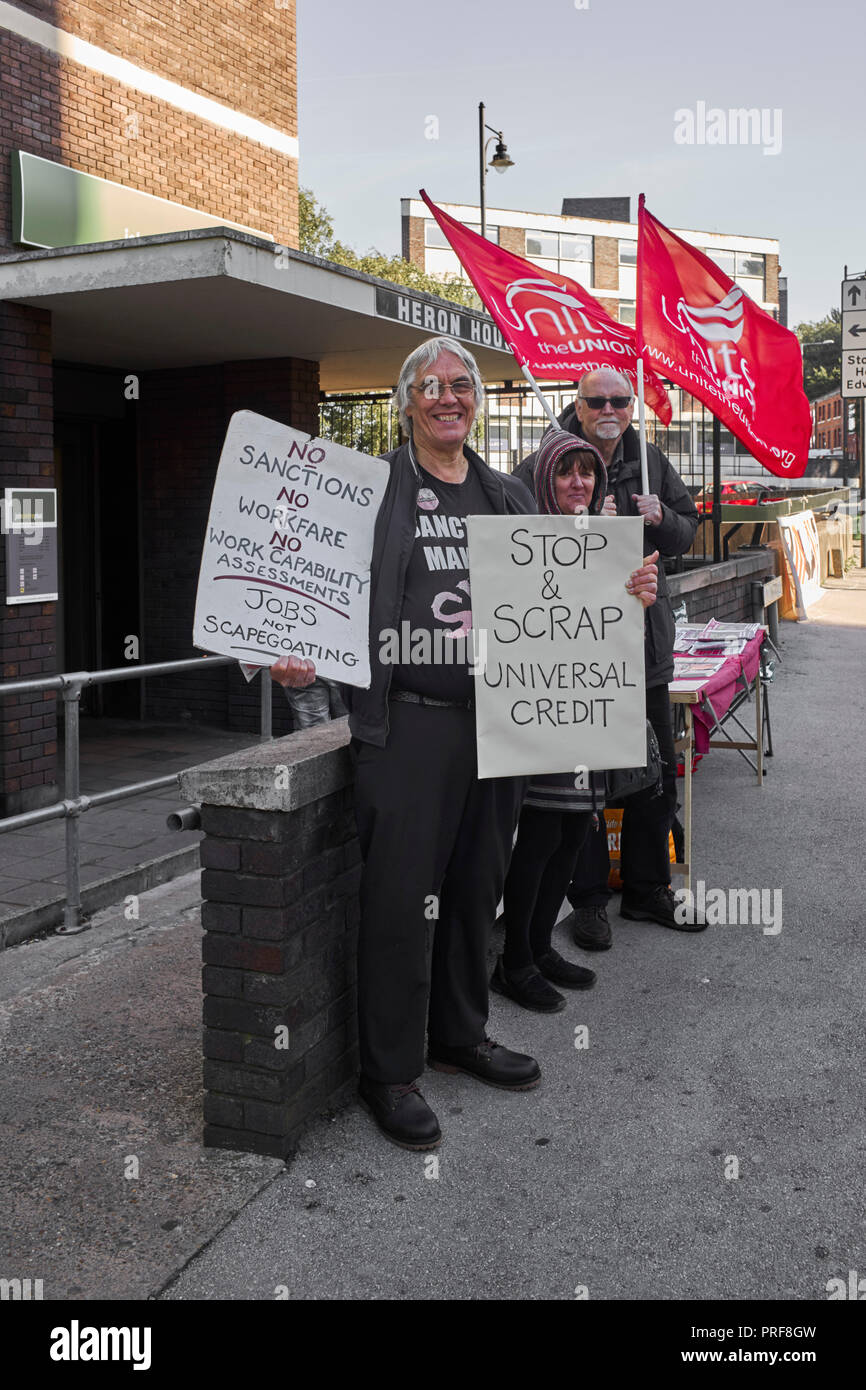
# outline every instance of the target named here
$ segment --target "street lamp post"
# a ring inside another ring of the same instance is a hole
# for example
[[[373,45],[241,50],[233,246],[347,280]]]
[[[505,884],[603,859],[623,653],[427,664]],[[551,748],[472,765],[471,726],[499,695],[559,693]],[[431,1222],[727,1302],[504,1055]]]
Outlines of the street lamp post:
[[[482,237],[486,237],[486,185],[487,147],[492,141],[492,136],[496,137],[497,143],[494,155],[490,162],[490,167],[501,173],[513,165],[514,161],[510,157],[502,138],[502,132],[484,124],[485,108],[483,103],[479,103],[479,150],[480,172],[480,221]],[[491,137],[485,141],[485,130],[492,131]]]

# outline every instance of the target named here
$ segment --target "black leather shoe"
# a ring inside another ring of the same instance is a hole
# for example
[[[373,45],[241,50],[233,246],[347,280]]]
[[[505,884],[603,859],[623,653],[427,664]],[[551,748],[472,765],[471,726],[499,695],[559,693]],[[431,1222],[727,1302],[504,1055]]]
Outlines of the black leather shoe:
[[[535,1011],[549,1013],[560,1011],[566,1007],[566,999],[546,981],[537,969],[522,971],[516,976],[506,972],[501,957],[499,957],[489,985],[494,991],[511,999],[525,1008]]]
[[[508,1090],[527,1090],[536,1086],[541,1078],[541,1071],[537,1062],[530,1056],[509,1050],[486,1037],[482,1043],[471,1047],[449,1048],[430,1042],[429,1047],[428,1063],[433,1069],[448,1073],[464,1072],[489,1085]]]
[[[595,972],[565,959],[555,950],[551,949],[543,955],[536,958],[536,965],[540,973],[548,980],[567,988],[578,989],[590,989],[596,981]]]
[[[359,1082],[359,1097],[370,1111],[379,1128],[389,1140],[403,1148],[414,1150],[427,1150],[438,1146],[442,1137],[437,1118],[422,1096],[416,1083],[391,1084],[377,1083],[362,1075]]]
[[[612,942],[612,933],[605,906],[599,905],[575,908],[571,915],[560,924],[571,931],[573,942],[584,950],[599,951],[610,949]]]
[[[697,932],[706,929],[707,923],[703,916],[695,911],[694,906],[687,915],[684,908],[678,905],[674,892],[669,885],[660,885],[647,897],[639,899],[632,898],[624,890],[620,909],[621,915],[630,920],[650,920],[672,929],[687,932]],[[686,920],[677,920],[685,916]]]

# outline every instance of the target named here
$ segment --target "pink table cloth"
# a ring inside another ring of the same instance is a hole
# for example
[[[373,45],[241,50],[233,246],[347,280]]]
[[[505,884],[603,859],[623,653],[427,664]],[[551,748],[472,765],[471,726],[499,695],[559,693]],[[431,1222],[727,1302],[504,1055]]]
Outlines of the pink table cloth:
[[[728,656],[719,670],[703,682],[701,689],[701,702],[692,707],[695,751],[702,756],[708,752],[711,733],[714,727],[712,712],[706,707],[709,703],[719,723],[730,707],[738,690],[742,689],[741,676],[744,672],[749,684],[754,680],[760,664],[760,651],[765,633],[761,630],[748,643],[742,654]],[[712,656],[712,650],[701,651],[701,656]],[[687,658],[691,653],[679,653]]]

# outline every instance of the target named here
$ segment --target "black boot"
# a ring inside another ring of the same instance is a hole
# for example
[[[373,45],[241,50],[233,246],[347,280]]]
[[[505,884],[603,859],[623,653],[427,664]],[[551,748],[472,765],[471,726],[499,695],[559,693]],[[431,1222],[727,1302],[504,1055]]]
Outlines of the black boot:
[[[537,1085],[541,1077],[541,1072],[537,1062],[531,1056],[508,1050],[485,1036],[483,1043],[468,1047],[447,1047],[430,1042],[428,1060],[433,1069],[449,1073],[463,1072],[490,1085],[509,1090],[528,1090]]]
[[[416,1083],[391,1084],[374,1082],[362,1075],[359,1082],[359,1096],[369,1109],[381,1131],[394,1143],[404,1148],[415,1150],[427,1150],[436,1147],[441,1141],[441,1132],[437,1118],[422,1096]]]
[[[532,967],[515,973],[505,971],[502,957],[499,957],[490,982],[491,989],[513,1000],[523,1007],[534,1011],[550,1013],[560,1011],[566,1007],[566,999],[547,982],[536,968]]]
[[[575,944],[585,950],[598,951],[610,949],[612,942],[612,934],[605,905],[576,907],[571,915],[560,924],[570,930]]]
[[[677,903],[673,890],[667,885],[660,885],[644,898],[637,899],[629,895],[624,888],[620,910],[621,916],[631,920],[650,920],[673,929],[686,932],[697,932],[706,929],[707,923],[704,917],[693,908],[687,911]]]
[[[536,965],[540,973],[548,980],[567,988],[580,989],[588,989],[594,985],[596,978],[595,972],[565,959],[557,952],[551,948],[541,956],[536,958]]]

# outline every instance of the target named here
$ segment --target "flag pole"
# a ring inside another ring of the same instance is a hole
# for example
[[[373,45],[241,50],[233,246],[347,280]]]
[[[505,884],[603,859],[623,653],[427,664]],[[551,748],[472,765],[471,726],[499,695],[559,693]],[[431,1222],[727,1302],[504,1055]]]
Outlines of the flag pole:
[[[640,455],[642,491],[645,496],[649,493],[646,435],[644,390],[643,358],[640,354],[637,359],[637,370],[639,422]]]
[[[647,496],[649,489],[646,436],[643,355],[643,321],[642,304],[643,282],[643,250],[645,195],[640,193],[638,203],[638,243],[637,266],[635,345],[637,353],[637,372],[641,477],[642,493]]]
[[[526,365],[522,365],[521,369],[524,376],[532,388],[552,426],[556,429],[562,428],[553,411],[549,403],[541,391],[537,383]]]

